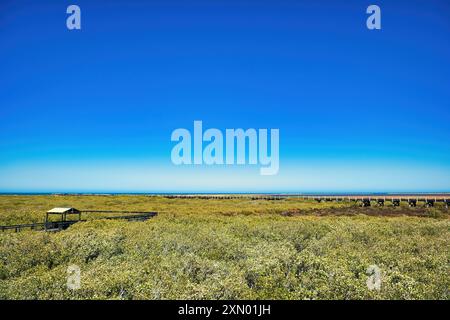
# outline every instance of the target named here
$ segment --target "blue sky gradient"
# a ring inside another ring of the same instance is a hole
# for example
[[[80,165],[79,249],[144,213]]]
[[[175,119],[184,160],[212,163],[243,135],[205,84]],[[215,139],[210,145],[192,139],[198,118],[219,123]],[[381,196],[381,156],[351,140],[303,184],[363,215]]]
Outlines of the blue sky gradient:
[[[0,6],[0,191],[43,192],[373,192],[450,191],[450,2],[443,0],[349,1],[171,1],[49,1],[5,0]],[[259,176],[259,166],[175,167],[170,160],[172,130],[179,128],[192,129],[194,120],[202,120],[205,128],[280,128],[280,173],[276,176]],[[382,30],[372,32],[366,28],[366,7],[371,4],[380,5],[382,12]],[[66,7],[71,4],[80,5],[82,13],[82,31],[69,31],[66,27]]]

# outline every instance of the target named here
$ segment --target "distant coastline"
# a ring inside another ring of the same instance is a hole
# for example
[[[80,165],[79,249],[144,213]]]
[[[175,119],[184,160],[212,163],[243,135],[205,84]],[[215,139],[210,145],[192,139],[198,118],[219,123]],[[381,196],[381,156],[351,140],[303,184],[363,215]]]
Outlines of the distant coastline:
[[[20,196],[52,195],[57,196],[114,196],[121,195],[154,196],[177,195],[244,195],[261,195],[284,196],[354,196],[393,196],[397,195],[406,196],[422,195],[433,196],[446,196],[450,195],[450,192],[280,192],[204,192],[0,192],[0,196],[10,195],[11,196],[15,195]]]

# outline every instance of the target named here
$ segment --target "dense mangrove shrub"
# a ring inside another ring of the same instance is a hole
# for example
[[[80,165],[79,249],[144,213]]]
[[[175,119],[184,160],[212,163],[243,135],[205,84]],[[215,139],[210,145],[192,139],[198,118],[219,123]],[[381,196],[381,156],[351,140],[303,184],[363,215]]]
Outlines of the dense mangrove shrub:
[[[131,197],[129,206],[135,209],[147,209],[161,211],[158,216],[145,222],[127,222],[90,219],[86,222],[77,223],[65,231],[52,233],[30,231],[0,234],[0,299],[450,299],[450,221],[447,217],[395,217],[356,215],[349,216],[281,215],[282,211],[294,205],[302,209],[315,204],[284,201],[267,204],[240,203],[245,214],[239,214],[239,201],[234,200],[218,202],[177,200],[154,200],[143,198],[138,201]],[[77,290],[67,289],[67,267],[76,264],[81,269],[81,287]],[[380,269],[381,288],[370,290],[367,283],[371,275],[367,269],[374,264]],[[126,197],[121,197],[118,204],[114,198],[93,198],[102,209],[108,206],[126,207]],[[76,199],[88,207],[93,206],[85,199]],[[262,207],[249,215],[250,207]],[[52,201],[44,197],[41,202]],[[271,209],[264,215],[264,208]],[[212,209],[209,214],[204,207]]]

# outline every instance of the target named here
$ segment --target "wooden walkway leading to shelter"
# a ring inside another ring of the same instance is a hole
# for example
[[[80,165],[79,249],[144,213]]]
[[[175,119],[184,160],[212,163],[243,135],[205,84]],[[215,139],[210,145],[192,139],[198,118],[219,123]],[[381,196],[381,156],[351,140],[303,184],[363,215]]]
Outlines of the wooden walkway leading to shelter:
[[[64,230],[74,224],[80,222],[84,222],[88,220],[82,220],[81,218],[77,220],[53,221],[48,221],[46,217],[47,222],[39,223],[20,224],[14,225],[10,225],[0,226],[0,231],[3,232],[8,231],[19,232],[24,230],[43,231],[59,231]],[[76,212],[78,213],[98,213],[103,213],[124,214],[126,215],[113,216],[101,217],[98,219],[115,220],[138,221],[144,221],[149,219],[157,215],[157,212],[146,212],[124,211],[100,210],[80,210]],[[78,216],[81,217],[81,214]]]
[[[27,229],[37,231],[49,231],[62,230],[66,229],[71,225],[75,223],[81,221],[85,221],[83,220],[76,220],[74,221],[62,221],[42,223],[20,224],[16,225],[12,225],[0,226],[0,230],[3,232],[6,231],[11,230],[15,232],[19,232]]]

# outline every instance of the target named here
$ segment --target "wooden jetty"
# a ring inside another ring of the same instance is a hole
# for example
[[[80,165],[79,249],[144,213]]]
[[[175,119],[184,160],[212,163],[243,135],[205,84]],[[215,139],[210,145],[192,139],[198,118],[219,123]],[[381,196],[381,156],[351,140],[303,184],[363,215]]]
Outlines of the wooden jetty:
[[[176,195],[170,194],[168,195],[164,195],[165,198],[172,199],[203,199],[207,200],[212,199],[222,200],[227,199],[240,199],[263,200],[267,200],[271,201],[282,200],[290,198],[298,198],[306,200],[314,200],[318,202],[328,202],[332,201],[339,202],[358,202],[364,207],[372,206],[370,204],[375,204],[379,206],[383,206],[388,203],[394,206],[398,206],[403,202],[412,207],[422,204],[426,207],[432,207],[437,203],[442,203],[448,208],[450,205],[450,194],[400,194],[378,195],[311,195],[289,194],[238,194],[234,195],[222,194],[188,194]]]
[[[81,219],[81,213],[91,213],[114,214],[113,216],[99,217],[99,219],[114,220],[139,221],[145,221],[157,215],[157,212],[147,212],[125,211],[101,210],[78,210],[74,208],[55,208],[50,210],[46,214],[45,221],[42,223],[35,223],[23,224],[0,226],[0,231],[3,232],[8,231],[19,232],[24,230],[43,231],[47,231],[47,232],[64,230],[76,223],[80,222],[84,222],[88,220]],[[61,217],[59,221],[50,221],[49,218],[52,215],[57,215]],[[67,216],[72,214],[78,218],[74,220],[67,220]],[[122,214],[117,216],[116,214]]]
[[[450,195],[385,195],[379,196],[369,195],[371,196],[363,195],[335,196],[307,196],[303,199],[312,199],[318,202],[331,202],[329,201],[341,202],[345,201],[352,202],[359,202],[362,207],[368,207],[372,204],[379,206],[383,206],[387,203],[389,203],[393,206],[399,206],[402,202],[406,203],[411,207],[415,207],[421,203],[426,207],[433,207],[437,203],[443,203],[447,209],[450,205]]]

